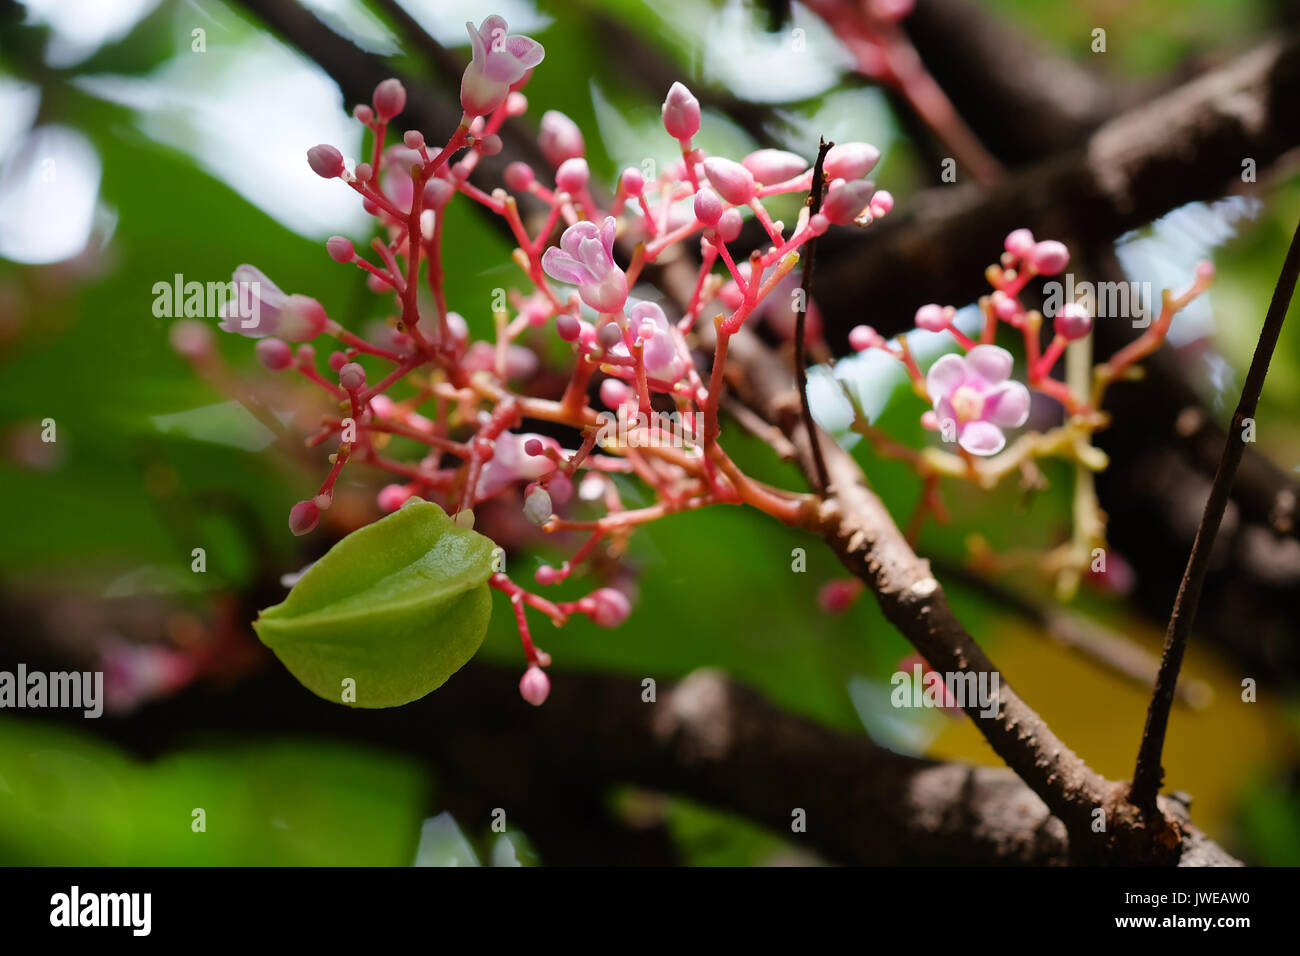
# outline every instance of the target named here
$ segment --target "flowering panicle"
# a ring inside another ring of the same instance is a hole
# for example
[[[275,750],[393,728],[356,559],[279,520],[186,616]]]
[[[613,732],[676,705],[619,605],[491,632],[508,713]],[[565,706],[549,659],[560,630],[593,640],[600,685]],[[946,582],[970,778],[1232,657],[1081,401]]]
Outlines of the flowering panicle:
[[[328,472],[315,493],[289,508],[290,531],[309,534],[333,506],[341,473],[362,464],[386,475],[374,498],[377,513],[392,512],[414,498],[436,501],[463,527],[478,526],[506,550],[545,535],[577,536],[570,559],[535,570],[536,587],[551,588],[584,569],[599,585],[575,601],[554,601],[497,570],[488,581],[511,603],[526,661],[520,695],[535,706],[548,697],[550,657],[533,642],[526,612],[539,612],[558,626],[581,614],[603,627],[617,627],[632,610],[616,560],[635,528],[669,514],[720,504],[748,504],[792,525],[802,522],[813,499],[752,480],[721,449],[719,416],[728,341],[748,322],[764,321],[781,337],[793,336],[797,267],[804,245],[833,226],[866,225],[890,212],[894,199],[867,179],[880,153],[864,141],[836,145],[824,156],[825,201],[817,215],[804,206],[792,226],[773,219],[764,202],[772,196],[809,194],[815,174],[805,156],[764,148],[738,159],[708,155],[693,143],[701,125],[700,104],[684,85],[673,84],[662,106],[663,128],[680,146],[680,158],[652,177],[635,167],[623,170],[609,199],[592,187],[582,130],[558,111],[542,114],[539,143],[550,172],[515,161],[505,169],[504,186],[486,191],[471,180],[481,158],[501,151],[500,128],[529,108],[523,89],[544,57],[543,47],[493,15],[469,30],[473,56],[461,82],[462,119],[441,146],[414,129],[390,144],[388,128],[406,108],[406,93],[399,80],[385,80],[353,114],[371,134],[368,154],[351,169],[336,148],[322,143],[306,152],[311,171],[354,191],[381,231],[366,247],[337,235],[324,244],[331,261],[360,270],[389,318],[360,334],[331,319],[316,299],[284,293],[252,265],[236,269],[236,284],[255,289],[221,314],[222,329],[255,338],[259,363],[324,399],[307,446],[331,445]],[[1017,297],[1030,277],[1064,269],[1065,249],[1018,231],[1009,237],[1003,263],[989,272],[996,292],[980,302],[988,323],[978,343],[956,328],[952,310],[928,305],[917,314],[918,327],[950,330],[966,354],[943,358],[923,376],[902,342],[894,346],[864,326],[850,337],[855,349],[884,349],[903,361],[936,429],[950,428],[958,463],[917,456],[922,473],[974,474],[976,456],[1009,455],[1004,431],[1025,424],[1031,390],[1061,398],[1073,420],[1092,423],[1090,404],[1050,377],[1062,346],[1028,351],[1042,317],[1019,306]],[[492,305],[492,335],[479,339],[447,299],[444,258],[448,208],[469,202],[502,219],[514,237],[522,286]],[[633,295],[643,268],[685,248],[699,253],[694,291],[680,312]],[[200,330],[177,325],[172,341],[213,381],[230,382]],[[1029,366],[1025,385],[1011,379],[1012,356],[992,342],[998,321],[1024,330]],[[1067,310],[1056,321],[1059,342],[1088,334],[1088,316]],[[738,262],[731,247],[749,218],[766,241]],[[651,504],[627,508],[616,476],[633,476],[648,489]],[[547,334],[568,344],[573,365],[557,370],[544,360]],[[712,365],[699,351],[695,332],[704,324],[713,332]],[[1144,353],[1142,347],[1108,365],[1109,381]],[[805,323],[815,338],[821,317],[810,302]],[[825,603],[846,606],[854,590],[840,588]],[[394,454],[395,441],[420,449],[413,458]],[[253,387],[253,398],[269,405],[268,392]],[[521,206],[542,210],[526,222]]]

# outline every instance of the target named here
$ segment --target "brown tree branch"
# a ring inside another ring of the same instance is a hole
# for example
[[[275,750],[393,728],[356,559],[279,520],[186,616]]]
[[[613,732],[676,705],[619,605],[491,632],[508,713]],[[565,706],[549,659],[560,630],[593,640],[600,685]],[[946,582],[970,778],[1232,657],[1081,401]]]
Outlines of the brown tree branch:
[[[1208,568],[1213,545],[1228,501],[1230,490],[1245,447],[1244,432],[1246,419],[1253,419],[1271,359],[1288,311],[1300,271],[1300,226],[1296,229],[1271,301],[1234,416],[1170,617],[1161,664],[1142,737],[1129,800],[1141,810],[1154,814],[1157,794],[1163,778],[1161,755],[1178,675]]]

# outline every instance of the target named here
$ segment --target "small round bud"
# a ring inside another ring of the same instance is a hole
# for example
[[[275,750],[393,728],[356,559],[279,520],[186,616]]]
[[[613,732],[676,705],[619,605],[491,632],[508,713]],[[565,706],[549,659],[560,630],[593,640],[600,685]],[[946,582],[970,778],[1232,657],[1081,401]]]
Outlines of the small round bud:
[[[1065,268],[1069,261],[1069,254],[1067,248],[1060,242],[1053,240],[1046,240],[1037,243],[1028,254],[1027,261],[1039,274],[1046,276],[1058,274]]]
[[[546,524],[553,512],[551,497],[546,489],[539,486],[533,489],[525,498],[523,509],[525,517],[529,522],[540,527]]]
[[[841,179],[848,181],[860,179],[867,175],[879,160],[880,154],[877,148],[865,142],[850,142],[837,145],[828,150],[823,165],[824,174],[828,180]]]
[[[328,364],[331,370],[337,373],[341,370],[344,365],[348,363],[348,356],[343,351],[334,351],[330,356],[328,360]]]
[[[851,330],[848,337],[850,347],[857,351],[863,351],[873,347],[880,343],[881,337],[872,327],[864,325],[858,325]]]
[[[601,325],[597,331],[597,340],[601,347],[607,351],[612,349],[623,341],[623,331],[617,323],[610,321]]]
[[[880,218],[888,214],[893,209],[895,201],[891,193],[886,190],[877,190],[874,194],[869,204],[868,209],[873,218]]]
[[[355,252],[353,244],[348,238],[336,235],[327,240],[326,246],[329,256],[335,261],[341,263],[351,262],[355,256]]]
[[[291,532],[296,536],[304,535],[312,531],[318,524],[320,517],[320,509],[314,500],[309,499],[298,502],[291,508],[288,521]]]
[[[719,219],[716,227],[719,237],[725,242],[732,242],[739,236],[743,226],[743,219],[739,210],[732,208],[725,211]]]
[[[504,173],[504,180],[508,188],[516,192],[526,192],[535,180],[535,174],[531,167],[523,162],[517,161],[509,164]]]
[[[1082,338],[1091,331],[1093,322],[1092,316],[1088,312],[1081,304],[1072,302],[1064,305],[1054,319],[1054,327],[1056,332],[1065,338],[1072,341]]]
[[[408,130],[404,132],[403,141],[406,147],[412,150],[418,150],[425,145],[425,138],[421,131],[415,130]]]
[[[551,477],[548,488],[552,500],[554,504],[562,505],[566,503],[572,498],[573,490],[573,484],[570,478],[562,472],[556,471]]]
[[[875,185],[872,181],[859,179],[851,181],[836,180],[829,188],[821,211],[832,224],[849,225],[868,207],[875,192]]]
[[[520,92],[516,91],[511,91],[507,96],[505,103],[506,114],[511,117],[523,115],[526,111],[528,106],[528,101],[526,96]]]
[[[213,337],[211,329],[198,320],[184,319],[173,323],[169,332],[169,342],[175,352],[185,358],[196,359],[209,355],[212,349]]]
[[[1035,240],[1031,231],[1025,228],[1021,228],[1013,231],[1006,236],[1004,243],[1004,247],[1007,252],[1018,259],[1028,255],[1035,245]]]
[[[265,338],[258,341],[255,346],[255,353],[258,360],[265,368],[275,371],[286,369],[292,364],[293,359],[292,350],[284,341],[276,338]]]
[[[793,153],[776,149],[767,148],[752,152],[742,160],[742,164],[754,177],[757,182],[764,185],[770,185],[787,181],[797,176],[807,168],[808,164],[804,158]]]
[[[739,206],[747,204],[755,195],[755,181],[752,173],[742,165],[731,160],[718,157],[710,157],[703,162],[705,174],[711,184],[720,196],[730,204]]]
[[[556,316],[556,330],[561,339],[571,342],[577,340],[581,332],[581,325],[578,319],[570,313],[561,313]]]
[[[454,187],[446,180],[439,178],[433,178],[426,183],[423,193],[423,202],[426,209],[440,210],[446,207],[455,191]]]
[[[947,319],[944,308],[937,304],[928,304],[919,308],[915,314],[915,324],[917,328],[927,331],[936,332],[943,331],[948,325]]]
[[[339,379],[341,386],[350,392],[358,390],[365,384],[366,376],[364,368],[356,362],[350,362],[339,368]]]
[[[548,110],[542,115],[538,140],[542,154],[550,165],[559,168],[566,160],[585,157],[585,143],[580,130],[574,121],[560,111]]]
[[[700,105],[698,101],[684,85],[676,81],[670,89],[662,108],[662,115],[665,128],[669,135],[679,140],[688,140],[699,131],[701,118]]]
[[[534,437],[526,440],[523,447],[526,454],[532,457],[542,456],[545,450],[545,446],[540,439]]]
[[[314,172],[323,178],[329,179],[336,178],[344,172],[345,166],[343,156],[337,148],[327,144],[320,144],[308,149],[307,156],[309,165]]]
[[[588,165],[585,159],[579,158],[573,158],[563,162],[557,170],[556,175],[556,187],[562,191],[572,194],[576,194],[585,189],[590,177]]]
[[[476,148],[481,154],[487,156],[493,156],[499,154],[502,150],[504,146],[502,139],[498,134],[492,133],[481,138],[477,141]]]
[[[400,81],[395,78],[389,78],[378,84],[374,90],[372,101],[376,114],[385,121],[390,120],[402,112],[405,106],[406,98],[406,92]]]
[[[620,181],[623,189],[627,195],[636,197],[641,195],[644,189],[644,178],[640,170],[633,167],[629,167],[623,170]]]
[[[599,626],[609,628],[617,627],[623,623],[630,614],[631,606],[628,597],[622,592],[613,588],[600,588],[592,593],[590,597],[595,603],[595,607],[591,613],[591,619]]]
[[[704,187],[695,194],[693,206],[696,218],[705,225],[711,227],[716,226],[724,211],[723,204],[719,196],[711,189]]]
[[[534,706],[541,706],[548,697],[550,689],[550,680],[540,667],[533,665],[528,668],[520,680],[519,687],[520,693],[524,700]]]
[[[398,510],[411,496],[411,491],[401,484],[389,484],[380,490],[377,496],[377,503],[380,510],[386,513]]]
[[[836,579],[826,583],[819,592],[818,604],[825,613],[838,614],[845,612],[850,608],[862,590],[860,583],[853,579]]]
[[[363,104],[358,104],[353,109],[353,116],[359,121],[368,126],[372,124],[374,120],[374,113],[370,106]]]
[[[366,162],[362,162],[355,167],[354,174],[357,181],[362,182],[369,182],[373,175],[373,169],[370,163]]]
[[[602,381],[599,390],[600,399],[609,408],[616,409],[626,403],[631,397],[631,391],[628,385],[620,379],[610,377]]]

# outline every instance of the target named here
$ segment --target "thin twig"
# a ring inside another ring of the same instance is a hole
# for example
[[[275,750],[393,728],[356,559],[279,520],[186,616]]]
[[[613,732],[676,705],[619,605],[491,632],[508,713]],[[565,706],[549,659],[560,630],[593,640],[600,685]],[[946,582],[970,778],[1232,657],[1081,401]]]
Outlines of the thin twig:
[[[796,317],[794,361],[803,422],[811,441],[819,492],[825,496],[829,488],[829,479],[813,420],[807,394],[806,355],[806,319],[811,283],[814,268],[817,237],[813,236],[806,244],[805,261],[802,269],[801,288]],[[824,160],[829,149],[834,145],[819,137],[819,152],[814,166],[813,177],[808,203],[810,217],[819,213],[822,206],[824,187]]]
[[[1155,813],[1156,798],[1163,780],[1162,750],[1179,671],[1209,564],[1214,543],[1245,446],[1243,432],[1245,419],[1253,418],[1269,366],[1300,272],[1300,229],[1298,225],[1287,254],[1244,385],[1170,617],[1162,659],[1139,750],[1129,799],[1140,811]]]

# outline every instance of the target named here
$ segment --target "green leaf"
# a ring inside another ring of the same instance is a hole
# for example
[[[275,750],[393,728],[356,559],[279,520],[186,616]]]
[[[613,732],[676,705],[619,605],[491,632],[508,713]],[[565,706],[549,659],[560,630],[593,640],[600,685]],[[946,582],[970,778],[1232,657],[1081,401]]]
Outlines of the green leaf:
[[[324,699],[364,708],[397,707],[433,692],[474,655],[484,637],[492,608],[487,581],[492,572],[494,544],[490,539],[455,524],[438,505],[415,500],[396,512],[354,532],[338,543],[299,579],[284,602],[262,611],[254,625],[257,634],[303,685]]]

